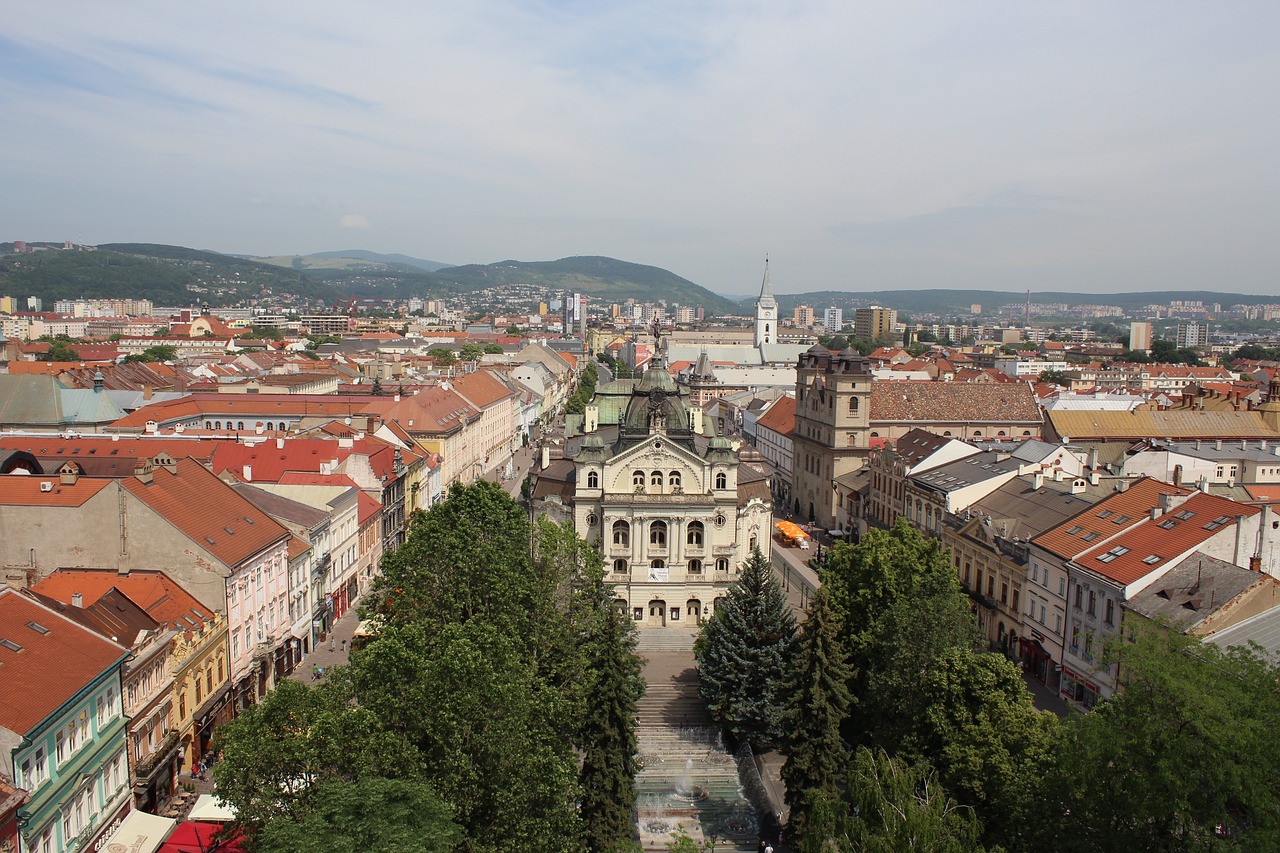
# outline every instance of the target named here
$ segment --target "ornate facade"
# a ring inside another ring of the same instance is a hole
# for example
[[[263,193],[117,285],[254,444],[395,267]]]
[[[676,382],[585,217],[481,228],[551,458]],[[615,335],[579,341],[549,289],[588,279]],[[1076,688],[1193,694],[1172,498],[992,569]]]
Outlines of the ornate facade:
[[[642,628],[691,626],[710,614],[755,546],[769,554],[771,517],[768,480],[760,469],[741,463],[727,438],[715,435],[699,409],[691,405],[687,389],[679,389],[665,369],[651,367],[640,380],[632,380],[626,407],[589,406],[579,449],[573,456],[541,472],[535,496],[544,511],[556,508],[573,519],[577,533],[599,548],[605,560],[606,581],[614,585],[618,602]],[[613,383],[600,390],[606,396],[622,383]]]

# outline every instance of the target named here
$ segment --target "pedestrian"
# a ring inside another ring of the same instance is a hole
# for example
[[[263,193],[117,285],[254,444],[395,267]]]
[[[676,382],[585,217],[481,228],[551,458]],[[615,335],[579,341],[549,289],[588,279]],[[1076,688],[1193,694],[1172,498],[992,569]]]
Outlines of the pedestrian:
[[[765,849],[765,853],[774,853],[774,849],[772,845],[770,844],[766,844]]]
[[[341,652],[345,655],[347,651],[347,639],[342,639],[341,642]]]
[[[336,639],[331,635],[329,645],[331,654],[336,652]]]
[[[312,670],[312,677],[313,681],[319,678],[319,668],[317,664],[313,663]]]

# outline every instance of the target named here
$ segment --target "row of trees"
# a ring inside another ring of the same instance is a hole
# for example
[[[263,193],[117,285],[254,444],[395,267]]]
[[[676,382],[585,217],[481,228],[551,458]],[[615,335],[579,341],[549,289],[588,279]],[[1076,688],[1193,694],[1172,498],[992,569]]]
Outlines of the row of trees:
[[[220,793],[236,809],[258,851],[363,850],[609,851],[630,848],[636,765],[635,704],[644,689],[630,621],[613,604],[598,554],[567,527],[536,523],[497,486],[483,482],[452,489],[447,499],[416,520],[407,543],[386,558],[365,606],[382,623],[377,638],[351,656],[351,664],[315,688],[288,682],[219,732],[217,746],[226,756],[214,771]]]
[[[594,364],[588,364],[580,374],[578,387],[565,404],[565,412],[569,414],[584,414],[586,406],[593,397],[598,381],[598,372]]]
[[[776,746],[784,752],[791,849],[801,851],[862,850],[1267,850],[1280,848],[1280,783],[1273,771],[1280,756],[1274,725],[1280,721],[1280,672],[1251,650],[1224,651],[1156,625],[1134,627],[1125,641],[1108,650],[1106,661],[1120,665],[1126,689],[1090,713],[1060,717],[1036,709],[1015,664],[984,650],[966,598],[940,545],[901,521],[890,531],[870,530],[859,546],[835,546],[822,570],[822,583],[800,632],[793,631],[774,580],[762,566],[748,566],[737,589],[709,622],[697,650],[709,706],[728,730],[760,747]]]

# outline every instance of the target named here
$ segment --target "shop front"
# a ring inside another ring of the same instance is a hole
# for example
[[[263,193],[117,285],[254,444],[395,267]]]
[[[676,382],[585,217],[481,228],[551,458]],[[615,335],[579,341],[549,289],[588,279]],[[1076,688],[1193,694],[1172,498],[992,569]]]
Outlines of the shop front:
[[[82,849],[99,853],[107,849],[107,845],[113,838],[133,811],[132,799],[126,798],[125,802],[109,817],[104,819],[98,832],[92,836]]]
[[[1084,676],[1063,665],[1059,693],[1063,699],[1091,710],[1100,698],[1100,687]]]
[[[1043,636],[1033,631],[1031,636],[1019,638],[1024,666],[1027,672],[1036,680],[1050,688],[1057,688],[1060,680],[1060,674],[1050,655],[1043,647],[1042,642]]]
[[[230,683],[222,685],[195,713],[195,735],[194,750],[189,759],[192,765],[198,757],[207,753],[211,748],[217,726],[232,719],[234,715],[234,708],[230,701],[232,690]]]
[[[167,735],[153,753],[134,767],[132,787],[137,809],[146,812],[157,812],[165,806],[175,791],[183,754],[183,745],[176,730]]]

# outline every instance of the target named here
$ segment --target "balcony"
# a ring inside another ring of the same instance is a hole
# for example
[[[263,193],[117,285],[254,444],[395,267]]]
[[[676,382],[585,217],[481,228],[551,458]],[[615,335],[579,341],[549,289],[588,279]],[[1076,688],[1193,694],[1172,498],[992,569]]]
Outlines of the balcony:
[[[176,730],[172,730],[167,733],[153,752],[145,758],[136,762],[133,769],[133,774],[136,785],[140,784],[145,788],[157,770],[169,760],[178,746],[179,732]]]

